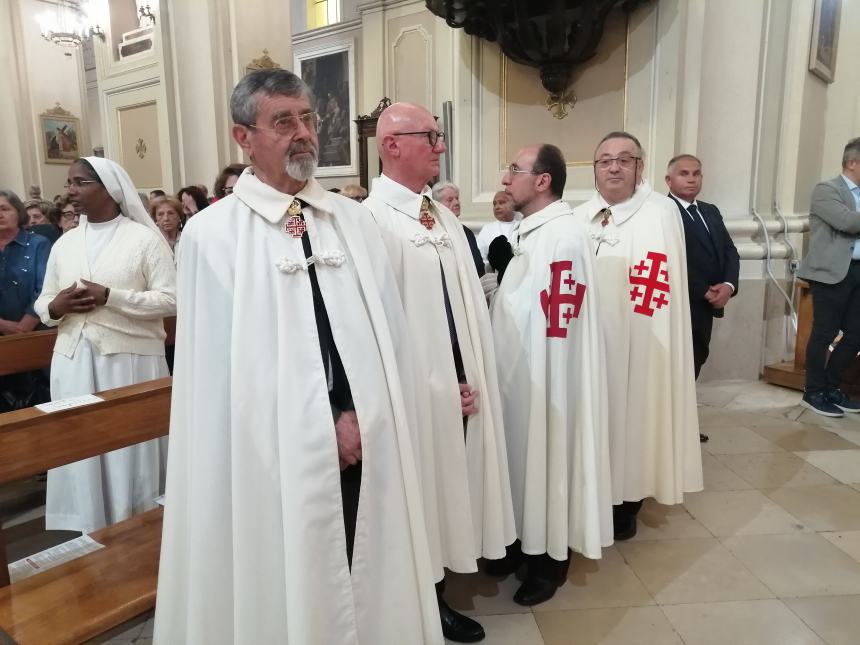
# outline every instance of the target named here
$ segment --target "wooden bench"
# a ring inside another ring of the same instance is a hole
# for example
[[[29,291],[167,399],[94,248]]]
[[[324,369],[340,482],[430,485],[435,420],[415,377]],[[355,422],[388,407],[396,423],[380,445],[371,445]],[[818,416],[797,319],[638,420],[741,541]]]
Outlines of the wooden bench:
[[[10,585],[0,580],[0,642],[38,645],[79,643],[94,637],[154,607],[161,534],[162,509],[158,508],[90,534],[106,548]],[[171,378],[166,378],[99,393],[104,402],[49,414],[31,408],[0,415],[0,483],[15,481],[62,465],[163,436],[168,433],[171,386]],[[4,551],[2,573],[7,574]]]
[[[5,336],[0,336],[0,376],[39,369],[48,368],[51,363],[53,348],[57,334],[56,328],[24,334]],[[174,345],[176,321],[175,316],[164,319],[164,325],[167,336],[165,345],[170,346]]]

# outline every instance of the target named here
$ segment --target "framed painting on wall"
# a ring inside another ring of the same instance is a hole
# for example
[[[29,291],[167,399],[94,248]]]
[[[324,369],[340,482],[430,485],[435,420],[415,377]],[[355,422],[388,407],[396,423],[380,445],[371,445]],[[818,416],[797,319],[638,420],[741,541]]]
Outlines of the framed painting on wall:
[[[841,9],[841,0],[816,0],[815,4],[810,49],[809,70],[826,82],[831,84],[834,80]]]
[[[80,156],[79,142],[80,130],[80,120],[64,109],[57,103],[54,107],[39,115],[40,130],[43,147],[43,155],[45,163],[52,164],[71,164],[73,160]]]
[[[357,160],[355,90],[354,41],[350,40],[323,48],[296,52],[294,58],[295,70],[312,90],[315,103],[313,107],[321,118],[318,135],[319,143],[319,166],[316,176],[351,176],[357,174]]]

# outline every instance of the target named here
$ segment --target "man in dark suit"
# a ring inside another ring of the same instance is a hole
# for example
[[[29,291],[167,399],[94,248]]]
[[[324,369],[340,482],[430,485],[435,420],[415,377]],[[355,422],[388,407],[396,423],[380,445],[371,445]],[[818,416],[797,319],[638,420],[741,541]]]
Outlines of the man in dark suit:
[[[813,324],[807,347],[805,392],[800,405],[822,415],[842,417],[844,412],[860,413],[860,402],[850,400],[839,388],[842,372],[856,358],[860,346],[860,214],[860,136],[849,141],[844,149],[841,176],[817,184],[813,191],[810,209],[810,230],[808,250],[797,275],[809,282],[813,301]],[[827,361],[828,348],[841,329],[842,337]]]
[[[683,224],[685,235],[695,374],[696,379],[708,356],[713,320],[724,316],[724,308],[730,298],[737,293],[739,278],[739,254],[725,226],[719,209],[715,205],[696,200],[702,186],[702,165],[699,159],[689,154],[682,154],[670,159],[665,179],[670,191],[669,196],[678,206]],[[702,442],[707,441],[706,435],[700,435]]]

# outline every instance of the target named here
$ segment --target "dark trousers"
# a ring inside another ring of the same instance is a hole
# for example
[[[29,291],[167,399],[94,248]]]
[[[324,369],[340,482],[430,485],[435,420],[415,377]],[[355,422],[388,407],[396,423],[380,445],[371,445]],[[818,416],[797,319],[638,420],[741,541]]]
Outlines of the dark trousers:
[[[838,388],[843,371],[856,357],[860,348],[860,261],[851,261],[847,276],[837,284],[827,284],[809,280],[813,302],[813,323],[806,354],[806,377],[805,392],[811,394]],[[834,340],[840,330],[844,334],[827,361],[827,348]]]
[[[351,568],[360,491],[362,468],[362,461],[356,464],[348,466],[341,472],[341,487],[344,522],[346,537],[348,563]]]
[[[709,344],[711,339],[713,324],[713,316],[711,307],[691,303],[691,317],[692,339],[694,362],[695,378],[697,379],[701,369],[709,355]]]

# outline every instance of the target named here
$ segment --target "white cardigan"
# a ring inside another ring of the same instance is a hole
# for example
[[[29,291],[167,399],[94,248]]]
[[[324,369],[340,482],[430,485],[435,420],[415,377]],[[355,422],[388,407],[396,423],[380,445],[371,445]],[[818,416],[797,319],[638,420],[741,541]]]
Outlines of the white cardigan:
[[[54,245],[49,256],[42,292],[33,306],[43,323],[49,326],[59,326],[54,351],[72,358],[82,335],[86,337],[102,355],[121,353],[145,355],[164,355],[165,332],[162,318],[175,314],[176,271],[170,248],[155,232],[121,215],[121,219],[112,238],[92,267],[88,262],[86,246],[87,224],[83,218],[80,225],[64,234]],[[106,305],[85,314],[70,313],[57,320],[50,318],[48,307],[59,291],[75,283],[82,287],[81,278],[109,287],[110,291]]]

